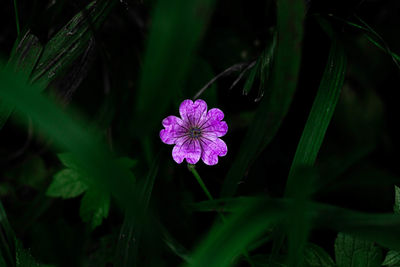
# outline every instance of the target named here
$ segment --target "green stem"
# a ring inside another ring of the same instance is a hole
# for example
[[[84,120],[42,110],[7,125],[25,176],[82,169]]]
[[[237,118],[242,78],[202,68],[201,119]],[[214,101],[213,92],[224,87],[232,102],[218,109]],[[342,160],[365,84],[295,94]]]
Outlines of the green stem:
[[[209,200],[214,200],[211,194],[204,183],[199,174],[195,168],[195,165],[189,164],[188,163],[188,168],[192,173],[200,185],[204,192],[207,196]]]
[[[14,0],[14,6],[15,14],[16,24],[17,32],[17,36],[20,36],[20,31],[19,16],[17,4],[17,0]]]
[[[195,165],[191,164],[188,164],[188,168],[192,173],[200,185],[204,192],[207,196],[209,200],[214,200],[214,199],[204,183],[202,179],[199,174],[195,168]],[[254,264],[249,256],[247,249],[245,249],[242,253],[250,265],[252,267],[254,267]],[[217,211],[217,212],[221,218],[222,222],[225,222],[226,220],[224,215],[218,210]]]

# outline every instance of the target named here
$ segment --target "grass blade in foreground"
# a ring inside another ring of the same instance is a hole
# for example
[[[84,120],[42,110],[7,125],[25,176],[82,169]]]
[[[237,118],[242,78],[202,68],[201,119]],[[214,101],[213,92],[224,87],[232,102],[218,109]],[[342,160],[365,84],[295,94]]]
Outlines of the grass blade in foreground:
[[[233,196],[236,192],[238,183],[243,177],[251,162],[260,151],[272,140],[279,128],[291,104],[296,87],[300,64],[301,52],[301,44],[303,32],[303,22],[305,11],[304,1],[300,0],[279,0],[277,12],[277,29],[278,35],[276,55],[273,69],[272,84],[269,94],[263,97],[252,125],[248,131],[240,148],[237,156],[228,173],[223,186],[221,194],[224,197]]]
[[[150,132],[154,132],[154,129],[158,129],[162,118],[173,99],[182,97],[178,94],[184,81],[196,48],[204,30],[212,10],[214,0],[159,0],[156,5],[152,18],[152,24],[149,36],[136,102],[136,124],[141,126],[140,136],[146,136]]]
[[[115,266],[120,267],[129,267],[138,266],[138,262],[137,259],[140,242],[141,233],[143,224],[146,219],[146,213],[148,209],[148,206],[153,189],[154,182],[158,172],[161,152],[153,163],[146,178],[141,183],[136,186],[136,193],[132,194],[132,199],[130,208],[126,212],[123,224],[121,228],[116,253]],[[133,245],[131,240],[135,240]]]
[[[283,214],[283,208],[279,205],[273,205],[254,199],[247,202],[246,200],[246,205],[240,205],[236,214],[229,217],[224,223],[216,225],[208,234],[195,251],[192,257],[192,261],[184,266],[201,267],[205,266],[210,267],[222,267],[234,265],[236,256],[240,255],[245,248],[253,241],[260,237],[264,233],[282,218]]]
[[[395,250],[400,250],[400,215],[388,213],[368,213],[351,210],[346,209],[330,205],[312,202],[308,202],[305,211],[311,215],[313,226],[317,228],[327,229],[331,229],[339,232],[343,232],[367,240],[376,242],[385,247]],[[240,213],[243,207],[253,207],[254,203],[264,203],[259,205],[266,208],[257,210],[260,214],[270,212],[270,206],[279,208],[283,215],[287,214],[289,208],[293,209],[293,200],[287,199],[273,199],[265,197],[243,197],[237,198],[208,201],[204,201],[191,206],[196,210],[210,211],[223,209],[235,213]],[[209,239],[215,238],[210,236]]]
[[[41,89],[38,85],[29,85],[25,83],[26,77],[2,67],[0,62],[0,82],[2,86],[2,90],[0,90],[0,97],[6,105],[14,106],[16,110],[24,114],[29,114],[33,122],[43,134],[50,138],[61,148],[71,153],[72,155],[80,165],[79,167],[85,170],[88,175],[88,183],[96,187],[101,191],[107,192],[111,192],[115,197],[120,208],[126,208],[130,200],[129,196],[133,191],[133,175],[128,168],[118,163],[105,146],[98,142],[100,135],[82,122],[74,119],[68,115],[55,104],[40,93]]]
[[[315,99],[307,121],[296,151],[292,164],[289,175],[286,188],[286,195],[289,196],[293,194],[298,184],[294,179],[299,168],[310,167],[314,165],[317,156],[337,103],[344,81],[346,65],[347,62],[345,53],[341,44],[334,39],[324,73]]]
[[[28,30],[20,40],[18,38],[14,45],[8,64],[9,65],[16,70],[23,72],[28,76],[30,75],[36,64],[42,52],[43,48],[39,41],[37,37],[30,33]],[[0,131],[4,125],[7,121],[12,112],[12,107],[5,106],[0,99]]]

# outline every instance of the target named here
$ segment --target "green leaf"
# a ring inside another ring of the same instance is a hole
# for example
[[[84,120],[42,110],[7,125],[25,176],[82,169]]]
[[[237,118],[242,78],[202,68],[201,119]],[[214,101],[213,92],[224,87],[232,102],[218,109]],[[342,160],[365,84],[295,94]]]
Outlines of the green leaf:
[[[375,246],[373,242],[354,237],[350,235],[342,233],[339,233],[337,238],[335,242],[335,252],[336,262],[338,267],[377,267],[381,266],[382,260],[382,252],[379,247]]]
[[[386,256],[382,265],[387,266],[391,266],[389,267],[396,266],[400,266],[400,253],[399,251],[395,251],[391,250],[386,254]]]
[[[126,212],[123,224],[120,231],[120,237],[117,246],[115,262],[117,267],[129,267],[136,266],[138,262],[137,261],[140,243],[140,239],[142,231],[142,227],[145,223],[146,219],[146,213],[153,190],[155,179],[158,173],[159,166],[161,157],[160,158],[161,152],[154,160],[147,175],[148,176],[139,183],[138,183],[136,191],[132,193],[132,204],[129,210]],[[134,245],[131,244],[131,240],[135,240]]]
[[[93,186],[98,190],[112,195],[116,198],[118,206],[122,209],[130,207],[131,203],[130,197],[134,187],[134,177],[131,171],[120,164],[115,164],[115,158],[106,145],[100,142],[100,133],[91,127],[87,127],[88,124],[82,121],[81,116],[75,115],[70,115],[64,110],[40,93],[40,85],[36,84],[26,84],[26,77],[9,70],[10,69],[0,67],[0,81],[4,87],[0,91],[0,98],[8,105],[13,105],[17,110],[23,114],[29,114],[35,127],[40,130],[43,135],[52,139],[55,146],[72,154],[86,175],[88,181],[88,185]]]
[[[63,169],[55,175],[52,182],[47,190],[46,195],[53,197],[72,198],[76,197],[86,191],[88,187],[83,181],[80,174],[76,170],[70,169]]]
[[[262,236],[269,228],[282,219],[284,212],[282,205],[276,205],[256,199],[254,199],[246,204],[240,206],[237,213],[230,216],[222,223],[215,225],[195,250],[190,263],[185,264],[185,266],[199,266],[217,267],[232,266],[235,262],[235,257],[241,254],[246,247],[253,241]]]
[[[45,46],[42,54],[35,69],[32,74],[32,81],[47,84],[63,73],[86,49],[89,44],[90,40],[93,36],[93,31],[99,28],[112,9],[116,1],[110,0],[94,0],[87,7],[76,15],[60,30],[55,34]]]
[[[13,69],[25,73],[26,76],[29,76],[33,70],[41,54],[43,48],[39,41],[37,37],[30,33],[28,30],[21,39],[16,41],[13,48],[8,64]],[[4,105],[0,99],[0,131],[8,119],[12,112],[13,108]]]
[[[334,267],[336,266],[334,262],[328,253],[322,248],[317,245],[312,243],[308,243],[304,251],[304,258],[305,266],[310,267]]]
[[[36,36],[32,34],[30,30],[27,30],[21,39],[17,39],[12,50],[9,60],[8,64],[12,65],[15,70],[21,71],[25,73],[29,76],[33,70],[37,62],[40,57],[43,50],[43,47]]]
[[[253,86],[255,78],[256,77],[259,70],[260,62],[260,58],[255,65],[251,69],[248,77],[247,78],[243,88],[243,94],[246,95],[248,94]]]
[[[92,29],[98,29],[113,7],[116,1],[110,0],[95,0],[89,4],[86,8],[75,16],[58,32],[50,40],[43,48],[36,36],[27,31],[21,40],[17,40],[11,53],[9,64],[13,69],[22,72],[26,75],[26,80],[30,74],[30,82],[39,82],[42,86],[38,87],[38,90],[43,90],[47,84],[65,72],[72,64],[85,50],[88,46],[93,34]],[[8,119],[12,112],[13,106],[5,107],[0,100],[0,131]]]
[[[313,217],[312,223],[315,227],[343,232],[357,237],[361,237],[370,241],[376,242],[380,245],[395,250],[400,250],[400,215],[396,214],[388,214],[366,213],[314,202],[307,202],[303,212],[308,213]],[[295,200],[289,199],[274,199],[266,197],[243,197],[239,198],[223,199],[211,201],[204,201],[190,206],[199,208],[195,210],[209,211],[222,210],[237,213],[244,207],[251,206],[254,201],[263,202],[266,207],[273,206],[279,207],[283,213],[288,214],[296,205]]]
[[[184,84],[187,73],[190,68],[191,62],[194,58],[196,49],[205,29],[213,8],[214,0],[158,0],[153,11],[151,27],[148,40],[136,101],[136,116],[135,125],[140,125],[141,129],[140,135],[144,136],[158,128],[163,116],[165,116],[167,109],[171,104],[173,99],[177,98],[180,89]],[[138,131],[130,131],[135,134]]]
[[[276,55],[272,72],[272,84],[268,94],[262,98],[254,120],[249,129],[241,145],[238,153],[228,173],[223,185],[221,195],[223,197],[234,196],[239,182],[243,177],[250,164],[255,158],[258,153],[264,149],[269,142],[273,139],[289,109],[296,88],[300,64],[301,52],[301,45],[303,33],[303,21],[305,13],[305,5],[303,0],[279,0],[277,3],[277,32],[278,36],[277,41]]]
[[[94,190],[88,190],[85,194],[81,201],[80,214],[81,217],[84,222],[89,223],[90,227],[92,230],[101,224],[104,218],[108,216],[110,205],[110,196],[101,192]]]
[[[300,140],[292,163],[287,183],[286,194],[290,194],[291,191],[296,190],[298,183],[294,181],[295,175],[299,168],[312,167],[315,163],[318,154],[333,114],[340,95],[344,80],[347,61],[345,53],[342,46],[334,38],[324,73],[315,99]]]

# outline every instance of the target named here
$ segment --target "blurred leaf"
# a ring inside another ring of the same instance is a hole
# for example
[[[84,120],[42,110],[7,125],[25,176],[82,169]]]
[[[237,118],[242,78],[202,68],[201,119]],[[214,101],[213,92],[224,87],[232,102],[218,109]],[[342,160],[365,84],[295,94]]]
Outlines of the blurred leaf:
[[[196,50],[199,41],[204,31],[213,8],[214,0],[159,0],[155,6],[152,17],[152,21],[138,90],[137,95],[135,108],[136,119],[134,125],[142,127],[141,136],[147,136],[150,132],[154,133],[161,121],[173,99],[177,98],[179,92],[184,84],[185,78]]]
[[[346,60],[346,56],[342,46],[335,39],[333,42],[326,67],[316,96],[307,121],[300,140],[294,157],[287,182],[286,190],[286,194],[290,194],[291,191],[296,190],[297,184],[294,180],[294,175],[299,168],[310,167],[314,165],[325,135],[333,114],[340,95],[344,80],[347,61]]]
[[[53,197],[71,198],[76,197],[86,191],[88,187],[82,180],[79,173],[72,169],[63,169],[55,175],[52,182],[47,190],[46,195]]]
[[[312,243],[308,243],[304,251],[304,258],[305,266],[310,267],[334,267],[336,266],[334,262],[328,253],[322,248],[317,245]]]
[[[43,48],[39,41],[37,37],[30,33],[28,30],[21,39],[22,40],[17,39],[12,50],[8,63],[15,71],[18,67],[18,71],[24,72],[26,76],[29,76],[34,68],[41,54]],[[12,112],[12,107],[8,107],[3,104],[0,99],[0,131],[8,119]]]
[[[110,205],[110,196],[102,192],[91,189],[86,192],[81,201],[80,211],[80,215],[83,221],[89,224],[91,229],[95,228],[101,224],[104,218],[108,216]]]
[[[384,266],[389,266],[391,267],[400,266],[400,252],[391,250],[386,254],[386,256],[382,264]]]
[[[335,252],[336,262],[338,267],[377,267],[381,266],[382,260],[382,252],[379,247],[375,246],[373,242],[368,241],[358,238],[356,238],[350,235],[342,233],[339,233],[337,238],[335,242]]]
[[[238,153],[228,173],[223,185],[221,195],[223,197],[233,196],[237,189],[238,183],[243,177],[250,164],[257,154],[265,148],[267,144],[271,141],[277,132],[291,104],[296,87],[300,64],[301,50],[301,44],[303,32],[303,22],[305,11],[304,2],[300,0],[294,1],[290,0],[279,0],[277,3],[277,44],[276,57],[274,63],[271,88],[268,95],[262,98],[254,120],[247,133],[241,145]]]
[[[384,247],[396,250],[400,250],[400,215],[396,214],[390,214],[368,213],[351,210],[346,209],[330,205],[312,202],[308,202],[304,212],[309,213],[312,217],[312,225],[319,228],[331,229],[349,234],[351,234],[356,237],[361,237],[367,240],[376,242]],[[203,211],[221,210],[225,210],[230,212],[239,213],[243,207],[251,206],[253,202],[264,203],[267,211],[270,206],[278,207],[286,215],[293,207],[295,201],[290,199],[274,199],[266,197],[241,197],[239,198],[223,199],[211,201],[205,201],[197,203],[191,206]]]
[[[16,261],[16,266],[19,267],[41,267],[41,266],[33,257],[28,251],[24,249],[20,241],[16,240],[16,257],[15,255]]]
[[[0,97],[6,104],[15,106],[18,111],[25,114],[29,114],[34,124],[46,136],[52,138],[55,145],[72,154],[79,166],[83,170],[87,173],[88,181],[88,186],[93,186],[101,191],[113,194],[117,201],[118,206],[124,209],[130,205],[129,197],[132,193],[134,185],[133,183],[134,179],[131,171],[120,164],[116,164],[114,156],[110,153],[105,145],[99,142],[99,133],[80,120],[78,116],[73,118],[51,101],[39,93],[41,91],[38,85],[29,85],[25,83],[26,79],[22,76],[11,71],[0,67],[0,81],[4,87],[0,92]]]
[[[221,267],[234,265],[236,256],[240,255],[245,248],[281,219],[284,212],[281,205],[274,205],[253,199],[246,205],[239,205],[238,212],[228,217],[225,222],[215,225],[195,250],[192,256],[192,261],[184,266],[196,266]]]
[[[126,212],[123,224],[121,228],[115,257],[115,265],[118,267],[128,267],[137,266],[138,262],[138,251],[140,244],[140,239],[143,226],[146,219],[149,202],[153,191],[154,182],[158,172],[161,156],[160,158],[161,153],[154,159],[146,178],[141,181],[136,187],[136,191],[132,193],[132,199],[130,208]]]

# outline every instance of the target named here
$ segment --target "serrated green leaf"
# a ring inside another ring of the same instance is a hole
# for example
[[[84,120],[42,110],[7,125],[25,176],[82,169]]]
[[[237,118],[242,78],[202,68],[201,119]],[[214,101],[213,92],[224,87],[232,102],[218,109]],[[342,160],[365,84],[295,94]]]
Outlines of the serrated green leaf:
[[[91,229],[95,228],[101,224],[104,218],[108,216],[110,205],[110,196],[101,192],[94,190],[88,190],[85,194],[81,201],[80,214],[81,217],[84,222],[89,223]]]
[[[22,114],[28,114],[32,120],[33,124],[38,128],[43,135],[53,140],[55,146],[71,153],[87,175],[88,180],[88,184],[92,185],[98,190],[111,194],[116,198],[117,204],[122,209],[128,208],[130,202],[128,200],[134,188],[134,177],[132,172],[128,169],[120,165],[116,165],[114,156],[105,144],[101,143],[99,138],[100,134],[96,129],[88,127],[77,114],[72,112],[68,113],[42,94],[40,94],[39,84],[27,84],[25,77],[6,68],[0,67],[0,79],[4,87],[0,92],[0,98],[8,105],[13,105]]]
[[[261,99],[256,115],[242,143],[235,159],[229,171],[222,187],[221,197],[229,197],[234,195],[237,189],[239,182],[243,177],[250,164],[259,152],[263,150],[276,134],[288,111],[292,101],[296,87],[300,65],[301,51],[301,47],[303,32],[303,21],[305,13],[305,6],[304,1],[298,0],[294,1],[290,0],[279,0],[277,3],[277,32],[278,36],[277,41],[276,55],[272,72],[271,88],[268,95]]]
[[[335,254],[336,262],[338,267],[377,267],[381,266],[382,260],[382,250],[373,243],[373,242],[354,237],[352,235],[341,233],[339,233],[337,238],[335,242]]]
[[[386,254],[386,256],[382,265],[387,266],[391,266],[389,267],[395,266],[399,266],[400,264],[400,253],[399,251],[395,251],[391,250]]]
[[[336,266],[334,262],[328,253],[322,248],[317,245],[312,243],[308,243],[304,251],[304,258],[305,266],[310,267],[334,267]]]
[[[64,169],[54,175],[54,179],[47,190],[46,195],[53,197],[72,198],[76,197],[80,195],[87,190],[87,186],[84,182],[82,178],[80,173],[75,170],[71,169]]]

